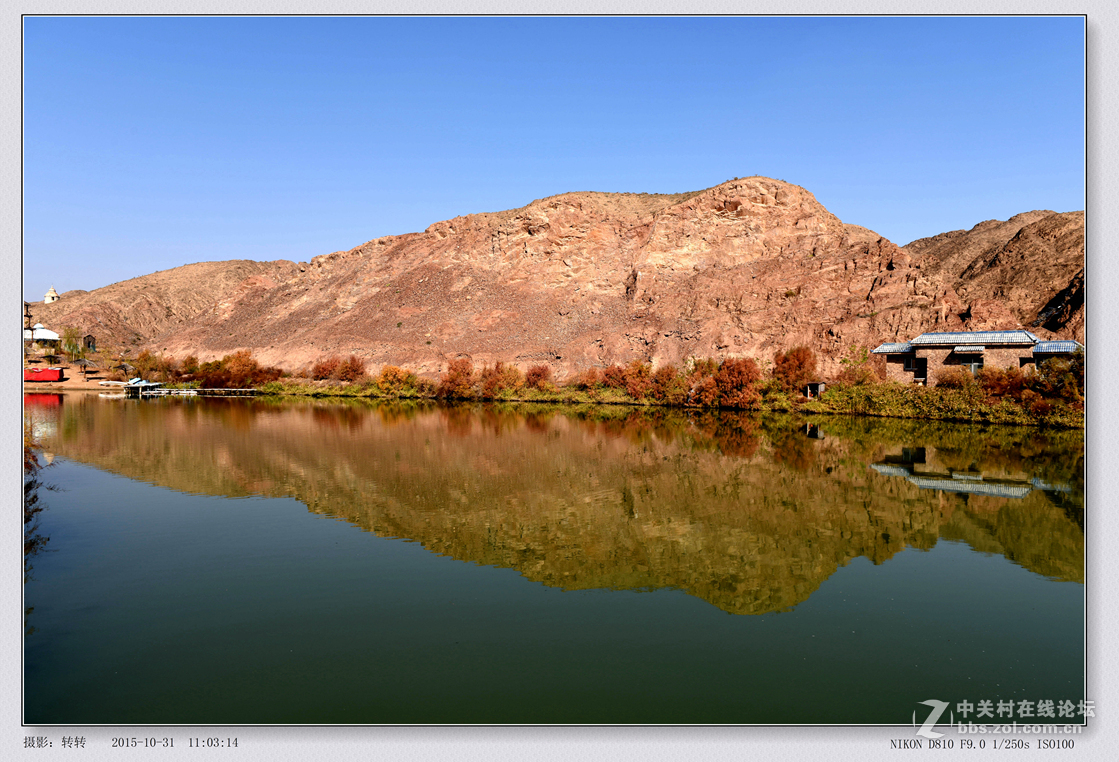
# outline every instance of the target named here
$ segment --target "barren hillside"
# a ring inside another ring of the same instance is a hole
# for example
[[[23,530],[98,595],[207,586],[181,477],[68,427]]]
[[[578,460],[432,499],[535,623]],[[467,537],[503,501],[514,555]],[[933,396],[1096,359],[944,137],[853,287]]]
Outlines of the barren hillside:
[[[695,356],[751,355],[767,361],[775,350],[808,343],[821,354],[824,374],[837,371],[839,358],[853,345],[869,346],[925,331],[1029,327],[1039,334],[1083,338],[1083,213],[1033,212],[916,242],[902,249],[872,231],[840,222],[805,189],[766,177],[735,179],[704,191],[680,195],[570,193],[539,200],[518,209],[435,222],[425,232],[376,239],[351,250],[314,257],[309,263],[235,261],[189,265],[88,292],[67,292],[55,305],[33,305],[36,319],[55,329],[71,324],[108,342],[209,359],[245,347],[266,362],[295,369],[327,353],[358,354],[374,368],[388,362],[434,373],[459,355],[477,362],[551,363],[559,372],[639,358],[663,364]]]

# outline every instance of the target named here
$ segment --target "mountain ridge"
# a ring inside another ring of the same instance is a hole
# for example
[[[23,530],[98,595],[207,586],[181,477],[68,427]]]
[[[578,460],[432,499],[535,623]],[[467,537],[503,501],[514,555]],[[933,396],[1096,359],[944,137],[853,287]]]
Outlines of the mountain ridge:
[[[753,176],[682,194],[561,193],[510,210],[466,215],[433,223],[421,232],[377,237],[352,249],[314,256],[307,262],[235,260],[187,265],[86,292],[67,291],[54,304],[32,304],[34,319],[51,327],[74,326],[99,338],[99,343],[209,359],[247,348],[264,362],[294,370],[328,354],[356,354],[372,366],[396,364],[435,374],[460,355],[478,362],[550,363],[561,377],[582,368],[639,359],[660,364],[707,356],[752,356],[766,362],[777,351],[804,343],[818,352],[823,374],[835,373],[851,347],[905,339],[927,330],[985,330],[1026,327],[1044,336],[1083,339],[1084,212],[1033,211],[897,246],[872,230],[840,221],[801,186]]]

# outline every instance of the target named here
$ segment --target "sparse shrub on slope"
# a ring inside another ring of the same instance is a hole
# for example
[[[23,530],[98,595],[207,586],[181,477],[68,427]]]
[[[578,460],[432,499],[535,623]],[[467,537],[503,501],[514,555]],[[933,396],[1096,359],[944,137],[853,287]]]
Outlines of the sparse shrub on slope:
[[[885,359],[882,355],[872,356],[866,346],[852,346],[846,357],[839,360],[843,368],[837,377],[836,382],[852,386],[871,384],[885,380]]]

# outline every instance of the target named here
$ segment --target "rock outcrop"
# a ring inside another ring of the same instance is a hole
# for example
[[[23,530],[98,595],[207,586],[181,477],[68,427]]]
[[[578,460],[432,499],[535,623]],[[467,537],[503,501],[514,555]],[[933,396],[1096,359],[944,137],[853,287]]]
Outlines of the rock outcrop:
[[[239,261],[190,265],[89,292],[69,292],[53,305],[33,305],[34,319],[52,327],[75,326],[98,337],[100,345],[116,344],[208,359],[247,348],[263,361],[293,370],[327,354],[357,354],[373,368],[388,362],[435,374],[456,357],[469,356],[476,362],[550,363],[558,373],[636,359],[676,364],[690,357],[751,356],[768,361],[776,351],[805,343],[818,351],[824,376],[839,370],[839,360],[854,346],[870,347],[925,331],[1028,327],[1040,335],[1083,339],[1083,213],[1034,212],[918,241],[901,248],[872,231],[839,221],[805,189],[776,180],[757,177],[733,180],[703,191],[680,195],[569,193],[536,201],[520,209],[461,217],[436,223],[421,233],[379,238],[351,250],[315,257],[308,263]]]

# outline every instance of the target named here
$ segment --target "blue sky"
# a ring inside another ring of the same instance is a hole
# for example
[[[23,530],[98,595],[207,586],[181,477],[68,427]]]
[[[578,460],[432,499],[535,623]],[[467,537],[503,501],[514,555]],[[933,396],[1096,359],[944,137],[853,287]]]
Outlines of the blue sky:
[[[843,221],[868,227],[898,243],[1034,209],[1084,209],[1084,26],[1081,18],[43,18],[24,21],[24,297],[39,301],[48,287],[89,289],[190,262],[241,258],[305,260],[385,235],[412,232],[456,215],[514,208],[548,195],[575,190],[672,193],[706,188],[737,176],[766,175],[803,186]]]

